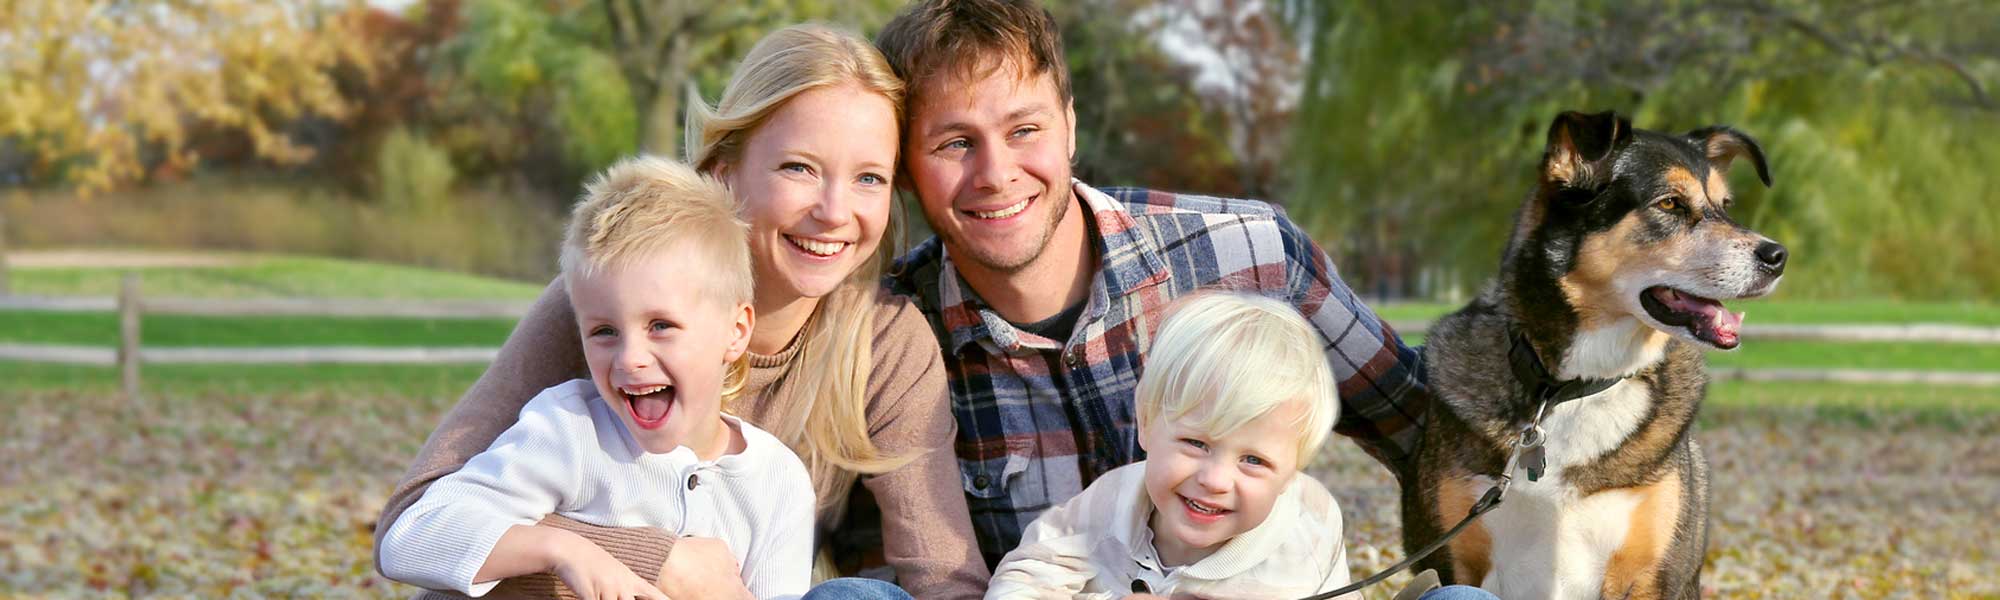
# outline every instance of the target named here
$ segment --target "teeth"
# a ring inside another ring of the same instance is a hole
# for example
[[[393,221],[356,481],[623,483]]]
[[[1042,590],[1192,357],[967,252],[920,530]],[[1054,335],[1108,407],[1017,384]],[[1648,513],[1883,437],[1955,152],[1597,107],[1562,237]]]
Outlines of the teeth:
[[[667,386],[651,386],[635,388],[625,388],[625,393],[630,396],[643,396],[659,392],[667,389]]]
[[[1009,217],[1019,213],[1024,210],[1030,202],[1029,200],[1024,200],[1016,204],[996,211],[986,212],[973,212],[975,216],[982,219],[999,219]]]
[[[1184,503],[1197,512],[1211,515],[1223,513],[1223,509],[1217,508],[1210,508],[1199,502],[1183,497]]]
[[[826,242],[790,236],[784,237],[795,246],[811,254],[822,256],[830,256],[836,254],[847,246],[847,242]]]

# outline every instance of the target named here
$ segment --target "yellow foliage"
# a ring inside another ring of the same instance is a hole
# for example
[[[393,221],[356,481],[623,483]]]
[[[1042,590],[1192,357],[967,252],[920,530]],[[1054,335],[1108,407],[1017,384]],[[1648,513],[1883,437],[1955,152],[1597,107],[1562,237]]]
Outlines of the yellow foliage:
[[[35,158],[34,176],[60,176],[86,190],[100,190],[145,177],[143,157],[159,157],[170,167],[190,166],[197,158],[186,147],[191,129],[217,129],[245,134],[259,157],[281,164],[296,164],[312,158],[312,149],[293,142],[282,131],[286,124],[307,115],[342,120],[354,112],[354,104],[340,93],[333,71],[344,66],[367,78],[376,67],[360,27],[366,6],[359,0],[342,3],[313,0],[209,0],[202,2],[120,2],[112,0],[84,0],[57,2],[0,2],[0,138],[11,138]]]

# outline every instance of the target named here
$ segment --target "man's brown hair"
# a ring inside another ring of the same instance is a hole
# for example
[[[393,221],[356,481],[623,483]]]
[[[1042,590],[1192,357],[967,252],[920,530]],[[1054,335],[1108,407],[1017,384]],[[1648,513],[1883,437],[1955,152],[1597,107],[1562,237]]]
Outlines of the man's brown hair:
[[[907,104],[914,108],[922,101],[922,84],[934,75],[945,74],[964,82],[988,76],[994,69],[1016,67],[1025,78],[1049,73],[1063,102],[1071,100],[1071,85],[1059,32],[1050,13],[1034,0],[918,0],[901,11],[877,36],[876,44],[895,71],[909,85]]]

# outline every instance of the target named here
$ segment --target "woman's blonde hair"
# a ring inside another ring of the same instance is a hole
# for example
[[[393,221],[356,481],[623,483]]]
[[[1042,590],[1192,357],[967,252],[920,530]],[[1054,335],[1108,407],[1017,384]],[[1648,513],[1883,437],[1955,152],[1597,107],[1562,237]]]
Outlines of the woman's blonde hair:
[[[845,473],[883,473],[908,463],[914,456],[887,456],[871,441],[866,417],[868,376],[872,367],[873,314],[878,279],[890,260],[900,252],[901,233],[897,207],[891,206],[882,245],[838,289],[822,298],[795,342],[799,347],[780,379],[789,404],[805,408],[778,416],[774,422],[759,424],[799,453],[811,472],[821,511],[841,503],[849,490],[839,486]],[[745,57],[713,110],[695,92],[691,92],[686,130],[688,161],[704,172],[740,159],[748,139],[784,104],[803,92],[839,85],[855,85],[890,100],[900,124],[903,108],[904,85],[873,46],[855,35],[817,24],[787,26],[764,37]]]
[[[1297,421],[1299,466],[1307,463],[1326,438],[1338,416],[1337,387],[1315,329],[1291,305],[1267,297],[1239,292],[1203,292],[1178,301],[1160,326],[1146,355],[1145,369],[1135,393],[1138,425],[1143,429],[1160,420],[1179,421],[1212,436],[1226,436],[1247,423],[1293,402],[1304,403]]]

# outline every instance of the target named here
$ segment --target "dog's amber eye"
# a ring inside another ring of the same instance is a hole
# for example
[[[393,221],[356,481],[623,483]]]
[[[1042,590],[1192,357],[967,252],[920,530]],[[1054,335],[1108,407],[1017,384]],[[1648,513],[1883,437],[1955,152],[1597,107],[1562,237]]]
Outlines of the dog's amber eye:
[[[1674,198],[1670,197],[1662,200],[1657,204],[1662,210],[1671,211],[1676,210],[1678,206],[1678,201]]]

